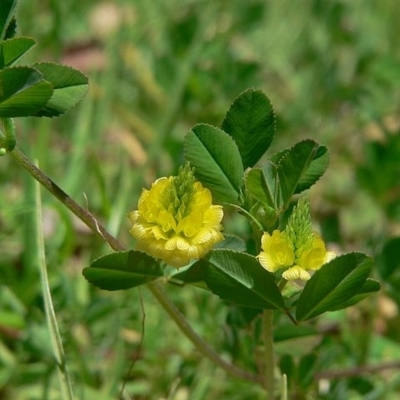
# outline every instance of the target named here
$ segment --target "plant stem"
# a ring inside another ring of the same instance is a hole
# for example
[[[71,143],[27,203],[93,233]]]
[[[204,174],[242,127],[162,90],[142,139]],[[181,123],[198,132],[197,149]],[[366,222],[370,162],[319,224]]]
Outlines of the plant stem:
[[[35,165],[16,147],[14,150],[8,153],[13,159],[41,184],[83,222],[95,233],[108,243],[113,250],[118,251],[124,251],[125,249],[119,241],[111,235],[91,213],[81,207]],[[158,282],[150,282],[147,285],[151,292],[189,340],[195,345],[200,352],[228,373],[241,379],[256,383],[261,383],[261,379],[256,375],[247,372],[236,367],[223,359],[196,333],[180,311],[176,307],[168,298]]]
[[[265,359],[264,370],[264,382],[267,392],[267,399],[272,400],[274,397],[274,388],[275,384],[274,379],[274,370],[275,364],[274,360],[273,337],[273,310],[263,310],[263,334],[264,348],[265,350],[264,355]]]
[[[1,118],[1,120],[4,130],[4,134],[5,135],[1,134],[0,142],[0,146],[5,146],[2,149],[8,152],[13,150],[15,148],[16,144],[15,127],[14,122],[12,118]]]
[[[91,213],[80,206],[57,185],[48,177],[35,165],[31,162],[29,158],[17,148],[8,153],[11,157],[31,175],[72,212],[94,232],[104,239],[114,251],[123,251],[124,247],[111,235],[106,230],[96,219]]]

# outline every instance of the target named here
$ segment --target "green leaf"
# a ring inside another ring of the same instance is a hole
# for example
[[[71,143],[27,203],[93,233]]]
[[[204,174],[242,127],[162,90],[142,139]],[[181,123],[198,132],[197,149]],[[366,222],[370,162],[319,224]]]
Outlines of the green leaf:
[[[43,79],[43,75],[35,69],[28,67],[18,67],[14,68],[6,68],[0,71],[0,117],[5,117],[9,118],[16,117],[23,117],[35,115],[39,110],[43,108],[50,98],[53,91],[51,84]]]
[[[39,111],[36,115],[37,116],[53,117],[61,115],[77,104],[85,95],[88,89],[88,78],[81,72],[70,67],[53,63],[41,63],[32,65],[32,67],[40,71],[43,75],[45,80],[51,83],[53,87],[53,93],[50,99],[44,108]]]
[[[122,290],[132,288],[149,282],[163,276],[163,272],[158,262],[153,258],[141,252],[133,250],[129,251],[112,253],[99,258],[92,262],[91,265],[83,270],[84,277],[92,284],[102,289],[109,290]]]
[[[222,124],[222,129],[233,137],[239,149],[244,169],[254,166],[267,150],[272,142],[275,132],[275,117],[272,106],[269,100],[261,90],[248,89],[237,97],[231,106]]]
[[[245,182],[246,188],[252,197],[259,201],[263,204],[275,209],[276,207],[276,172],[277,174],[276,166],[268,162],[263,167],[263,169],[257,168],[250,169],[247,173],[245,177]],[[264,171],[267,171],[267,169],[270,169],[270,177],[274,175],[275,179],[268,179]]]
[[[319,180],[319,179],[325,172],[329,164],[329,154],[328,149],[324,146],[319,146],[308,168],[301,176],[295,190],[296,194],[308,189]]]
[[[18,37],[16,38],[10,39],[0,42],[0,69],[11,65],[28,51],[32,47],[37,43],[34,39],[26,37]]]
[[[304,140],[295,145],[286,152],[284,154],[280,160],[278,166],[278,173],[284,209],[287,206],[301,181],[308,183],[310,178],[307,178],[306,172],[310,166],[311,163],[318,151],[320,151],[321,146],[312,140]]]
[[[212,292],[224,300],[231,302],[237,305],[251,308],[266,309],[284,309],[284,302],[281,294],[274,280],[274,276],[263,268],[254,256],[247,254],[224,249],[211,250],[206,260],[200,260],[201,266],[204,270],[203,274],[205,282]]]
[[[332,311],[336,309],[353,297],[357,295],[365,283],[373,263],[372,258],[362,253],[349,253],[335,258],[315,272],[311,278],[306,284],[299,298],[296,313],[296,317],[298,321],[302,321],[307,320],[328,311]]]
[[[195,175],[204,186],[210,189],[214,197],[218,201],[238,204],[238,199],[243,179],[244,172],[239,152],[237,146],[230,136],[218,128],[205,124],[198,124],[191,129],[185,137],[184,148],[186,158],[195,169]]]
[[[6,35],[8,28],[11,23],[12,22],[16,7],[18,1],[14,0],[1,0],[0,9],[0,39],[2,40],[7,39],[7,35]]]
[[[363,300],[367,297],[376,292],[380,290],[381,287],[379,282],[375,280],[368,278],[355,296],[351,297],[350,299],[343,303],[342,303],[332,310],[332,311],[346,308],[351,306]]]
[[[308,167],[303,171],[298,179],[298,182],[295,188],[294,194],[298,194],[305,190],[309,189],[312,185],[316,183],[319,178],[323,175],[327,168],[329,164],[329,154],[327,148],[324,146],[319,146],[316,150],[314,155],[311,160]],[[270,159],[271,164],[279,165],[281,161],[285,159],[293,150],[293,148],[289,149],[285,149],[272,155]],[[282,168],[286,168],[287,161],[284,161],[281,167],[281,174],[282,172]],[[295,147],[300,144],[298,143]],[[275,182],[274,178],[272,181]]]

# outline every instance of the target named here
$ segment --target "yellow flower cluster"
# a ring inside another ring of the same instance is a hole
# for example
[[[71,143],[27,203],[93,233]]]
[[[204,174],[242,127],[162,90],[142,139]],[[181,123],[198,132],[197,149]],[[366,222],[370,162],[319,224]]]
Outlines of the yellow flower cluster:
[[[316,232],[311,235],[306,243],[302,247],[298,248],[290,241],[284,231],[275,230],[272,234],[266,233],[262,236],[262,250],[258,256],[259,262],[264,268],[270,272],[274,272],[283,268],[288,268],[281,276],[287,280],[307,280],[311,278],[310,273],[306,270],[317,270],[323,265],[335,257],[335,252],[326,251],[325,243]]]
[[[335,253],[327,250],[324,242],[319,235],[311,230],[311,219],[309,213],[309,205],[307,200],[300,200],[288,222],[287,228],[284,231],[274,230],[272,234],[264,233],[261,240],[261,246],[262,250],[258,256],[260,264],[269,272],[275,272],[280,269],[286,268],[282,275],[285,280],[308,280],[311,276],[307,270],[318,270],[324,264],[328,262],[335,257]]]
[[[162,259],[168,264],[178,268],[188,264],[191,259],[197,259],[202,257],[217,243],[223,240],[221,221],[223,216],[222,206],[212,204],[212,199],[210,191],[202,186],[200,182],[195,180],[192,168],[187,164],[179,170],[178,176],[163,177],[154,182],[150,190],[143,189],[138,204],[138,210],[133,211],[127,215],[133,224],[130,232],[137,241],[137,248],[156,258]]]

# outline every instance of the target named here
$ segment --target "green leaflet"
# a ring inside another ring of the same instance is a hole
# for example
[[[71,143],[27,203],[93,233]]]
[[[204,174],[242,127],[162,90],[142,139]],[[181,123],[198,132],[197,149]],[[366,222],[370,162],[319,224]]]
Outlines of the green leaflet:
[[[365,283],[370,272],[373,262],[371,257],[361,253],[349,253],[335,258],[315,272],[304,288],[299,298],[296,313],[296,317],[298,321],[303,321],[314,317],[328,311],[332,311],[346,306],[347,302],[354,298],[364,291]],[[367,286],[368,291],[375,291],[376,285],[372,287]]]
[[[210,252],[206,260],[200,260],[204,280],[212,292],[220,297],[237,305],[251,308],[264,309],[284,309],[284,302],[281,294],[275,282],[273,274],[266,271],[259,263],[255,257],[245,253],[236,252],[224,249],[217,249]]]
[[[37,116],[53,117],[61,115],[77,104],[85,95],[88,89],[88,79],[83,73],[70,67],[52,63],[38,63],[31,66],[43,74],[45,80],[51,83],[53,90],[52,96],[47,103],[36,115]]]
[[[243,176],[244,172],[239,152],[237,146],[230,136],[218,128],[205,124],[198,124],[191,129],[185,137],[184,148],[186,158],[195,169],[195,175],[204,186],[210,189],[216,201],[238,204],[238,199],[243,182]]]
[[[265,94],[260,90],[248,89],[239,95],[235,100],[228,111],[222,125],[222,129],[230,135],[235,141],[238,147],[244,168],[253,167],[268,149],[274,137],[275,131],[275,117],[271,103]]]
[[[283,208],[286,208],[294,193],[299,192],[297,189],[300,184],[306,188],[315,182],[315,177],[319,178],[320,174],[316,173],[316,166],[310,171],[312,161],[316,158],[317,154],[324,153],[324,147],[312,140],[305,140],[300,142],[299,142],[283,154],[278,163],[278,174],[280,187],[282,196]]]
[[[89,282],[98,287],[105,290],[122,290],[132,288],[149,282],[159,277],[163,276],[163,272],[158,262],[153,258],[141,252],[133,250],[129,251],[112,253],[94,260],[91,265],[83,270],[83,275]]]
[[[21,57],[32,47],[37,43],[34,39],[27,37],[17,37],[0,42],[0,70],[11,65]]]
[[[14,68],[6,68],[0,71],[0,87],[2,87],[2,91],[0,94],[0,117],[24,117],[34,115],[42,109],[47,103],[51,97],[53,90],[52,85],[43,79],[43,75],[38,71],[30,67],[16,67]]]

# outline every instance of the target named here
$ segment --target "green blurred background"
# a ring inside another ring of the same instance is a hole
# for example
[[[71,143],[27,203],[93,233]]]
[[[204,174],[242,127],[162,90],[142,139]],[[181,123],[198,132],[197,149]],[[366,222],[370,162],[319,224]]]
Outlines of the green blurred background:
[[[121,0],[107,1],[49,0],[37,2],[21,0],[18,8],[19,34],[34,37],[39,43],[21,62],[54,61],[75,67],[87,73],[91,87],[85,99],[73,110],[58,119],[25,119],[16,122],[20,149],[39,162],[41,168],[71,196],[98,217],[128,249],[133,246],[126,214],[136,206],[141,190],[157,177],[174,173],[183,161],[182,142],[185,134],[195,123],[204,122],[219,126],[232,100],[249,86],[265,91],[277,113],[277,134],[269,154],[309,137],[329,147],[331,159],[327,174],[309,191],[316,228],[321,230],[329,246],[339,252],[358,250],[376,256],[374,276],[384,284],[382,292],[346,311],[331,314],[316,322],[322,335],[301,340],[281,341],[277,346],[282,371],[293,372],[289,381],[292,399],[397,399],[400,391],[400,271],[400,42],[399,27],[400,3],[396,0],[248,0]],[[49,194],[43,192],[44,222],[47,261],[54,304],[77,399],[117,399],[123,382],[127,382],[123,399],[263,399],[259,388],[231,377],[200,356],[144,288],[108,294],[90,286],[80,272],[94,258],[111,251]],[[0,399],[59,399],[59,394],[42,302],[39,274],[30,261],[33,247],[28,215],[33,206],[24,196],[31,179],[8,157],[1,158],[0,235]],[[255,370],[260,350],[255,335],[256,326],[241,324],[233,308],[200,289],[167,287],[168,292],[193,325],[220,353],[245,369]],[[360,365],[379,366],[372,375],[361,368],[357,374],[336,379],[312,379],[313,375],[328,370],[343,370]],[[228,215],[224,220],[225,230],[247,236],[248,228],[242,218]],[[143,348],[139,348],[143,317],[140,299],[144,299],[145,333]],[[394,367],[385,369],[386,362],[398,363]],[[131,372],[130,363],[139,356]]]

